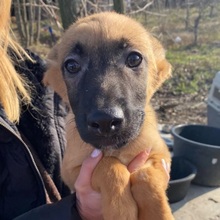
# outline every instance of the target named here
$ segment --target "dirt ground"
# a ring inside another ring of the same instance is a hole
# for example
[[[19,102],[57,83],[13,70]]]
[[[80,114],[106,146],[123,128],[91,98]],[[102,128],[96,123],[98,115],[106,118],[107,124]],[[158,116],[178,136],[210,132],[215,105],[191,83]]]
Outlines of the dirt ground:
[[[207,124],[207,109],[208,91],[204,91],[194,94],[180,94],[176,95],[162,87],[154,96],[152,100],[152,104],[157,113],[158,117],[158,122],[161,124],[171,125],[184,124],[191,124],[189,123],[197,124],[195,123],[202,124]]]

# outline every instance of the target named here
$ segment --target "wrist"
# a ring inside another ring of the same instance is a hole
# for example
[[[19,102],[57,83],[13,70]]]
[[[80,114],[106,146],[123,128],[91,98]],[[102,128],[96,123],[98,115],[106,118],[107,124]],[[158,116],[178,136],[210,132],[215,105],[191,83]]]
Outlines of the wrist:
[[[93,202],[95,201],[88,201],[88,199],[87,198],[76,193],[76,207],[80,216],[82,219],[83,220],[103,220],[101,211],[100,206],[95,206],[97,205]],[[98,207],[99,207],[99,209],[95,208]]]

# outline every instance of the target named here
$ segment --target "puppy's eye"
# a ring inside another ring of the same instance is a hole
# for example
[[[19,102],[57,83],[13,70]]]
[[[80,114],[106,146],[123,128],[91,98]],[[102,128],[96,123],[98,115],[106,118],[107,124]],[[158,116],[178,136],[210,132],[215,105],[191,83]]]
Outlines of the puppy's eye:
[[[69,73],[74,74],[78,73],[81,69],[81,65],[75,60],[74,59],[70,59],[68,60],[64,63],[64,67]]]
[[[139,53],[135,52],[133,52],[129,54],[126,61],[126,65],[130,68],[132,68],[136,67],[140,65],[142,61],[142,57]]]

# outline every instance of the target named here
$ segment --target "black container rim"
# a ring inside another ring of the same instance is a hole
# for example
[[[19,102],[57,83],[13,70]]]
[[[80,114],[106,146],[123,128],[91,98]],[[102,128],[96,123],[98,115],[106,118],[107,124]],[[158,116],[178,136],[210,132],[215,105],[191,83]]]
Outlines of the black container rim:
[[[184,177],[177,179],[173,180],[169,180],[169,184],[172,184],[185,182],[190,181],[190,182],[194,179],[197,174],[197,169],[195,165],[183,157],[179,156],[175,156],[171,159],[174,160],[172,159],[176,160],[174,159],[178,160],[182,160],[186,162],[192,169],[192,172],[188,175]]]
[[[191,182],[195,177],[197,173],[194,171],[194,172],[187,176],[179,179],[174,180],[170,180],[169,183],[170,184],[180,183],[184,182],[189,181]]]
[[[200,146],[207,147],[215,149],[220,149],[220,146],[214,145],[206,144],[199,142],[193,141],[189,139],[183,137],[176,133],[175,130],[182,127],[196,126],[199,127],[199,126],[202,127],[207,127],[217,129],[219,128],[212,127],[207,125],[197,124],[181,124],[179,125],[173,126],[171,129],[171,133],[175,138],[175,136],[180,138],[181,139],[189,142]]]

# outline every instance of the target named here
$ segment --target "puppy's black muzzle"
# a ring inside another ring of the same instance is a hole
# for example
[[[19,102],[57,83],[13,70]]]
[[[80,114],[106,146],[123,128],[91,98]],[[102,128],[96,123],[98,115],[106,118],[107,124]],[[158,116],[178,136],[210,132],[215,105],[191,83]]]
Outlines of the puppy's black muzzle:
[[[116,108],[103,109],[99,110],[95,110],[88,114],[87,119],[88,130],[91,135],[94,135],[106,137],[110,137],[120,131],[120,130],[123,126],[125,118],[124,119],[124,114],[122,109],[118,107],[114,107]]]

